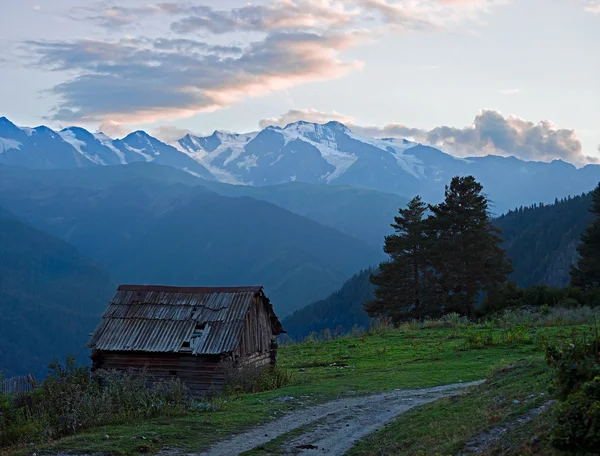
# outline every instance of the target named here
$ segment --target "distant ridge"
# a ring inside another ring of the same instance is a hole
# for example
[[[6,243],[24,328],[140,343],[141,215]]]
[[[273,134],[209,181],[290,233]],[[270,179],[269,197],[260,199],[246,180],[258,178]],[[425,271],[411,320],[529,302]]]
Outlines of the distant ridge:
[[[82,128],[74,126],[56,132],[44,126],[33,128],[18,127],[3,116],[0,120],[0,163],[41,169],[86,167],[147,162],[172,166],[209,181],[258,186],[297,182],[354,186],[411,197],[418,193],[427,201],[437,202],[443,198],[444,185],[455,175],[473,175],[482,183],[494,205],[495,214],[499,214],[513,207],[538,202],[550,203],[557,197],[579,194],[594,187],[600,179],[600,165],[589,165],[579,170],[573,165],[557,159],[549,163],[524,161],[513,157],[486,156],[460,159],[434,148],[403,139],[387,138],[381,139],[359,136],[346,126],[334,121],[322,124],[299,121],[280,127],[269,126],[261,131],[239,134],[216,131],[209,136],[201,137],[189,134],[171,144],[166,144],[142,131],[133,132],[121,139],[114,140],[100,133],[93,134]]]

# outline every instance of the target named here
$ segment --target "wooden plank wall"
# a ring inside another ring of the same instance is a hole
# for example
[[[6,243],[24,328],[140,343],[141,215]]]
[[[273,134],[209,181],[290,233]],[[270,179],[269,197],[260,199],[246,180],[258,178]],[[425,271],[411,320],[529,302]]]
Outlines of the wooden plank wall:
[[[7,394],[19,394],[28,392],[33,390],[35,381],[32,376],[30,379],[28,376],[20,376],[18,377],[13,377],[5,380],[0,383],[0,392]]]
[[[254,304],[250,310],[246,318],[246,322],[240,344],[239,349],[236,354],[236,358],[244,358],[256,356],[258,354],[270,353],[272,341],[276,338],[272,335],[272,330],[270,316],[261,298],[257,297]]]
[[[219,369],[219,357],[195,356],[188,354],[166,353],[122,352],[102,352],[95,367],[110,370],[126,371],[130,369],[137,370],[146,369],[149,381],[157,381],[178,378],[194,393],[199,393],[217,389],[222,389],[224,381],[224,375]]]

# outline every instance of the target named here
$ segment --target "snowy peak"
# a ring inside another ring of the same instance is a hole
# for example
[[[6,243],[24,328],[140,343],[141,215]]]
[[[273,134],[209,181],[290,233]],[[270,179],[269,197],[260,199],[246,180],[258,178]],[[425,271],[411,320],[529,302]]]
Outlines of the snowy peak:
[[[337,121],[330,121],[324,125],[324,127],[346,134],[351,133],[351,131],[348,127],[341,123]]]
[[[397,138],[377,138],[361,136],[340,122],[314,123],[303,121],[293,122],[284,127],[270,126],[260,131],[240,134],[216,130],[208,136],[187,135],[169,145],[140,130],[115,140],[102,133],[92,133],[75,125],[57,132],[43,125],[35,128],[18,127],[5,117],[0,117],[0,163],[41,169],[78,167],[152,162],[181,169],[204,179],[246,185],[270,185],[295,181],[311,183],[345,185],[395,193],[409,197],[419,193],[428,202],[443,199],[444,186],[455,175],[473,175],[493,194],[513,204],[529,204],[533,201],[546,201],[546,192],[553,197],[587,191],[595,186],[600,179],[600,166],[590,164],[581,170],[559,159],[549,163],[524,161],[514,157],[487,156],[464,159],[447,154],[436,148]],[[497,204],[496,211],[508,208]]]

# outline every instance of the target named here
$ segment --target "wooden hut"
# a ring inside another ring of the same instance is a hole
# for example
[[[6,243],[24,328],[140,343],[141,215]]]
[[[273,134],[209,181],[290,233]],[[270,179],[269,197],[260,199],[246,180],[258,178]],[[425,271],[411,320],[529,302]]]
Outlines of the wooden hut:
[[[102,320],[91,337],[87,346],[92,349],[92,370],[103,369],[128,370],[145,369],[149,379],[155,381],[162,379],[180,378],[193,393],[222,388],[224,375],[219,363],[227,359],[235,366],[250,364],[263,365],[276,364],[277,336],[285,332],[261,286],[249,287],[177,287],[134,285],[121,285],[102,316]]]

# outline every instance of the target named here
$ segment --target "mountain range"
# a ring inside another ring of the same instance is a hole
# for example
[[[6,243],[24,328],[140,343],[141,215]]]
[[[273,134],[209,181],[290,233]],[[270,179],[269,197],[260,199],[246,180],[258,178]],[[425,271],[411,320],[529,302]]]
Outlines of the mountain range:
[[[101,133],[92,133],[80,127],[70,127],[56,132],[45,126],[34,128],[18,127],[3,116],[0,120],[0,164],[42,169],[86,167],[147,162],[172,166],[208,181],[258,187],[292,182],[359,187],[409,197],[419,194],[428,202],[436,202],[442,199],[445,184],[455,175],[473,175],[482,183],[494,205],[493,210],[498,215],[510,209],[535,202],[551,203],[555,198],[589,191],[600,179],[600,165],[588,165],[580,169],[561,160],[555,160],[550,163],[525,161],[512,157],[487,156],[483,157],[457,158],[438,149],[404,139],[360,137],[338,121],[319,124],[300,121],[281,127],[271,126],[257,132],[238,134],[215,131],[211,136],[201,137],[189,134],[171,144],[166,144],[142,131],[136,131],[121,139],[112,139]]]
[[[333,291],[355,272],[382,259],[383,253],[375,241],[376,233],[385,234],[402,198],[359,189],[291,183],[271,188],[271,198],[262,199],[244,194],[235,194],[234,190],[255,188],[218,184],[220,194],[202,185],[204,181],[180,170],[151,163],[136,163],[126,166],[121,165],[46,171],[0,166],[0,204],[34,227],[73,245],[82,253],[107,269],[116,282],[219,286],[264,284],[278,312],[282,316]],[[357,214],[372,214],[371,229],[356,230]],[[270,203],[276,193],[283,206]],[[367,241],[354,236],[354,232],[363,233]],[[301,215],[310,210],[310,216]],[[334,208],[329,215],[328,207]]]

